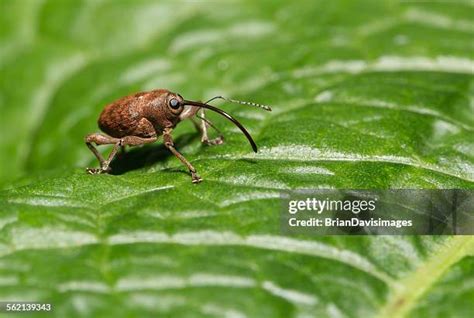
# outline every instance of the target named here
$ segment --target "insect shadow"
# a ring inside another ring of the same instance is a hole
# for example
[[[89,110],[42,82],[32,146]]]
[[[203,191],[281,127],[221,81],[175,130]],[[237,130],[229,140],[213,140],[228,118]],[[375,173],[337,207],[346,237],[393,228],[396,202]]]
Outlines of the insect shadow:
[[[120,175],[130,171],[152,166],[160,162],[164,162],[169,157],[173,155],[163,143],[158,141],[156,143],[139,147],[127,148],[126,153],[119,153],[110,164],[111,171],[110,173],[114,175]],[[175,144],[178,150],[179,149],[199,138],[199,132],[194,133],[185,133],[174,140]],[[179,170],[174,172],[181,172],[186,173],[185,171]]]

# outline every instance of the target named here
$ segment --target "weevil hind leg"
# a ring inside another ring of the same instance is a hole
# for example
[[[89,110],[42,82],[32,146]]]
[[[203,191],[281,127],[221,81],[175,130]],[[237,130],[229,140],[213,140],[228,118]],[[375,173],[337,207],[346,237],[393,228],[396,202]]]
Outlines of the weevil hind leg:
[[[103,134],[98,133],[94,133],[86,136],[85,141],[87,146],[93,153],[99,161],[100,165],[100,168],[86,168],[86,171],[91,174],[96,174],[107,173],[111,171],[109,165],[116,155],[120,147],[123,151],[125,145],[134,146],[155,142],[158,138],[155,136],[148,138],[143,138],[135,136],[128,136],[121,138],[116,138],[108,136]],[[97,145],[103,145],[112,144],[114,145],[111,152],[106,160],[103,157],[97,149],[92,143],[94,143]]]
[[[100,164],[100,168],[86,168],[86,171],[90,174],[95,174],[106,173],[110,172],[109,165],[115,155],[117,151],[120,146],[120,139],[108,136],[103,134],[98,133],[94,133],[86,136],[85,138],[85,142],[87,146],[97,158]],[[92,143],[95,143],[96,145],[100,145],[115,144],[111,152],[106,160]]]

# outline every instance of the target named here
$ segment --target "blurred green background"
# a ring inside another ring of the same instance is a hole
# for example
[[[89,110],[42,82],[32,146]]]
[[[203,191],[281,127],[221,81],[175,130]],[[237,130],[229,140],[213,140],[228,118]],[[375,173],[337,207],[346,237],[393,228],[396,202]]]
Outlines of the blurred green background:
[[[28,300],[53,302],[55,317],[142,317],[146,316],[201,317],[470,317],[474,292],[474,237],[343,237],[283,236],[279,229],[280,191],[301,188],[473,188],[474,174],[474,20],[473,1],[118,1],[0,0],[0,188],[0,300]],[[273,113],[238,105],[217,104],[241,120],[257,141],[260,151],[255,155],[236,127],[216,116],[211,117],[226,136],[226,144],[216,147],[202,146],[190,122],[180,124],[174,134],[178,149],[194,164],[205,182],[194,187],[183,166],[158,143],[134,150],[113,163],[118,175],[87,176],[83,168],[98,164],[83,142],[84,135],[98,130],[96,121],[104,105],[124,95],[154,88],[167,88],[189,99],[204,100],[216,94],[273,105]]]

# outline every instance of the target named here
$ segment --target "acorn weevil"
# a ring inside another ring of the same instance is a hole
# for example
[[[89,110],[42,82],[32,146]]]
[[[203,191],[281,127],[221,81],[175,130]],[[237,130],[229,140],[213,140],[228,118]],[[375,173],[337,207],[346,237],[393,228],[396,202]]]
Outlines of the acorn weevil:
[[[100,168],[86,168],[87,172],[91,174],[110,173],[109,165],[117,153],[118,149],[127,146],[136,146],[156,142],[159,136],[163,135],[164,144],[190,171],[193,183],[198,183],[203,180],[198,176],[196,170],[188,160],[176,150],[171,134],[172,130],[182,121],[186,119],[191,119],[195,126],[202,134],[201,141],[209,145],[223,144],[223,134],[212,140],[208,138],[207,128],[211,127],[220,132],[205,116],[204,110],[208,109],[218,113],[235,124],[247,138],[254,152],[257,152],[257,146],[247,130],[233,117],[221,109],[208,104],[213,99],[222,99],[232,102],[254,106],[270,111],[270,107],[250,102],[244,102],[217,96],[204,103],[196,101],[185,100],[182,96],[164,89],[157,89],[151,91],[138,93],[120,98],[105,107],[100,116],[98,122],[99,128],[106,134],[98,133],[89,134],[85,138],[86,145],[94,154],[100,162]],[[91,143],[98,145],[113,144],[113,149],[106,160]],[[192,118],[197,116],[201,121],[201,126]]]

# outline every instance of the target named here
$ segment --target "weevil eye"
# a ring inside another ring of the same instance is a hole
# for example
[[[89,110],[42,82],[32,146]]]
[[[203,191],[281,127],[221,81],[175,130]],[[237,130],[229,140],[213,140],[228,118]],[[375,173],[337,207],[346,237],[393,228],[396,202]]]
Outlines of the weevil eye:
[[[169,105],[171,108],[176,110],[177,109],[180,107],[180,104],[178,100],[174,98],[172,98],[171,100],[170,98]]]

